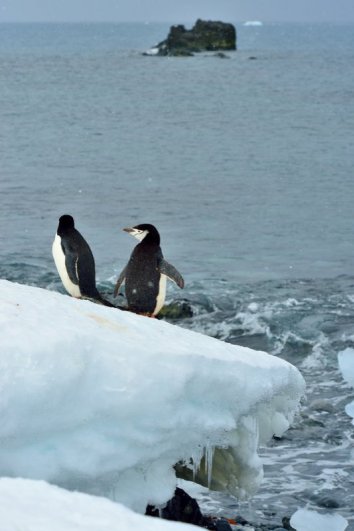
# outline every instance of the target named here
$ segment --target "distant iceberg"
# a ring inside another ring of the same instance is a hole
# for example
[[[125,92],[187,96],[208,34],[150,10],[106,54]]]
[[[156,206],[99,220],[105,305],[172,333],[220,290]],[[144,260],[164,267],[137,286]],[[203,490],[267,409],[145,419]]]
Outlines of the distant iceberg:
[[[260,21],[254,20],[256,21],[248,21],[244,22],[243,26],[263,26],[263,23]]]
[[[177,483],[174,466],[178,462],[193,463],[197,480],[201,459],[206,455],[207,470],[202,466],[206,484],[242,498],[255,492],[263,478],[262,462],[258,455],[258,445],[267,442],[275,434],[279,436],[289,427],[304,392],[304,381],[299,371],[286,361],[259,351],[233,345],[163,322],[41,289],[0,280],[0,314],[1,332],[0,355],[0,442],[0,476],[45,481],[63,488],[105,497],[143,514],[147,504],[162,504],[172,497]],[[6,531],[22,528],[23,518],[18,511],[13,515],[14,523]],[[55,489],[47,495],[63,496],[63,508],[76,504]],[[0,491],[0,506],[6,506],[6,492],[11,484],[5,483]],[[23,496],[32,495],[33,489],[30,483],[19,483]],[[46,496],[47,485],[38,485],[38,496]],[[121,531],[129,528],[121,525]]]

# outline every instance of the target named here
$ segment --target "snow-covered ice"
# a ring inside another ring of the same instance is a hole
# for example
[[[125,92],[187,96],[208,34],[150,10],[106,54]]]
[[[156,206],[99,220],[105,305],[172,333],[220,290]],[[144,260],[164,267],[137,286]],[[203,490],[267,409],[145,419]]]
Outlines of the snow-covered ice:
[[[338,357],[339,367],[344,378],[350,386],[351,385],[354,389],[354,348],[347,348],[344,350],[339,352]]]
[[[0,280],[0,416],[0,476],[43,480],[64,488],[111,498],[138,512],[144,512],[147,503],[163,504],[172,496],[176,485],[174,465],[182,460],[188,464],[192,458],[196,471],[205,449],[209,469],[200,480],[240,497],[253,494],[262,480],[262,464],[257,453],[258,445],[287,430],[304,392],[304,381],[298,370],[287,362],[262,352],[236,346],[160,321],[113,309],[45,290]]]
[[[354,388],[354,349],[350,348],[346,348],[346,349],[338,353],[338,364],[344,380],[352,387]],[[354,400],[346,405],[345,410],[348,415],[353,419],[352,422],[354,425]]]
[[[77,492],[71,492],[49,484],[43,481],[23,479],[0,478],[0,531],[130,531],[134,530],[151,531],[195,531],[199,529],[194,526],[166,521],[140,515],[121,505],[105,498],[93,496]]]
[[[298,509],[292,516],[289,523],[298,531],[345,531],[348,524],[347,520],[340,515],[336,514],[321,514],[315,511],[311,511],[306,509]]]

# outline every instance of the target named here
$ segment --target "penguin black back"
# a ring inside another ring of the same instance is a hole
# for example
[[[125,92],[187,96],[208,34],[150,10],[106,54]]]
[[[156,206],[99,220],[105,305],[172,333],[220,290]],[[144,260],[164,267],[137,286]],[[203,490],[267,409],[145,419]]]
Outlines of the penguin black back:
[[[126,275],[126,295],[129,307],[133,311],[137,313],[153,314],[156,307],[156,303],[159,293],[159,284],[160,280],[159,265],[160,260],[163,258],[160,246],[160,236],[157,230],[153,225],[147,224],[141,224],[133,228],[141,232],[142,240],[134,249],[132,253]],[[140,235],[136,236],[139,240]]]
[[[88,244],[81,234],[75,227],[74,218],[67,214],[60,217],[56,236],[53,243],[53,256],[59,274],[64,286],[70,295],[74,297],[79,297],[93,299],[108,306],[114,306],[102,298],[96,287],[95,272],[95,261],[91,250]]]
[[[136,313],[154,316],[158,313],[164,304],[166,289],[166,278],[169,277],[181,287],[183,287],[183,279],[176,269],[166,261],[164,259],[160,246],[160,235],[156,228],[150,224],[141,224],[124,230],[139,240],[140,242],[134,249],[127,265],[118,278],[115,290],[115,296],[117,295],[121,284],[125,279],[125,291],[129,309]]]

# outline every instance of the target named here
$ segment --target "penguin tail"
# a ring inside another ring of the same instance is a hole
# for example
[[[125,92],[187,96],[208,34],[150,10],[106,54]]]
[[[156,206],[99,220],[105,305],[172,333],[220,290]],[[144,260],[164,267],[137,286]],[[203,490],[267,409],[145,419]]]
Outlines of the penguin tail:
[[[100,297],[95,298],[94,301],[105,306],[115,308],[124,311],[130,311],[128,308],[112,304],[111,302],[105,299],[100,295],[98,296]]]
[[[108,307],[112,307],[116,308],[116,306],[109,301],[101,297],[96,301],[103,305]]]
[[[89,296],[85,295],[79,298],[90,301],[97,304],[103,305],[109,307],[117,307],[110,303],[110,302],[99,295],[91,296]]]
[[[87,294],[81,297],[82,298],[101,305],[117,309],[124,311],[129,311],[128,308],[116,305],[115,305],[108,300],[106,299],[96,290],[96,292],[89,295]]]

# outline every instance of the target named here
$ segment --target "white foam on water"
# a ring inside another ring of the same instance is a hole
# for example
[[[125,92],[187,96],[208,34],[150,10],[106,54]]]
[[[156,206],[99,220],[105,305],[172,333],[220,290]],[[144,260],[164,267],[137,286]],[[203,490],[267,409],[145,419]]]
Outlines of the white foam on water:
[[[311,354],[304,359],[301,365],[302,369],[317,369],[326,367],[328,362],[327,358],[324,352],[324,348],[329,344],[328,338],[321,332],[319,339],[313,347]]]
[[[322,473],[320,474],[318,479],[323,482],[321,489],[330,490],[336,489],[336,488],[340,487],[342,481],[349,476],[349,473],[340,468],[323,468]]]

